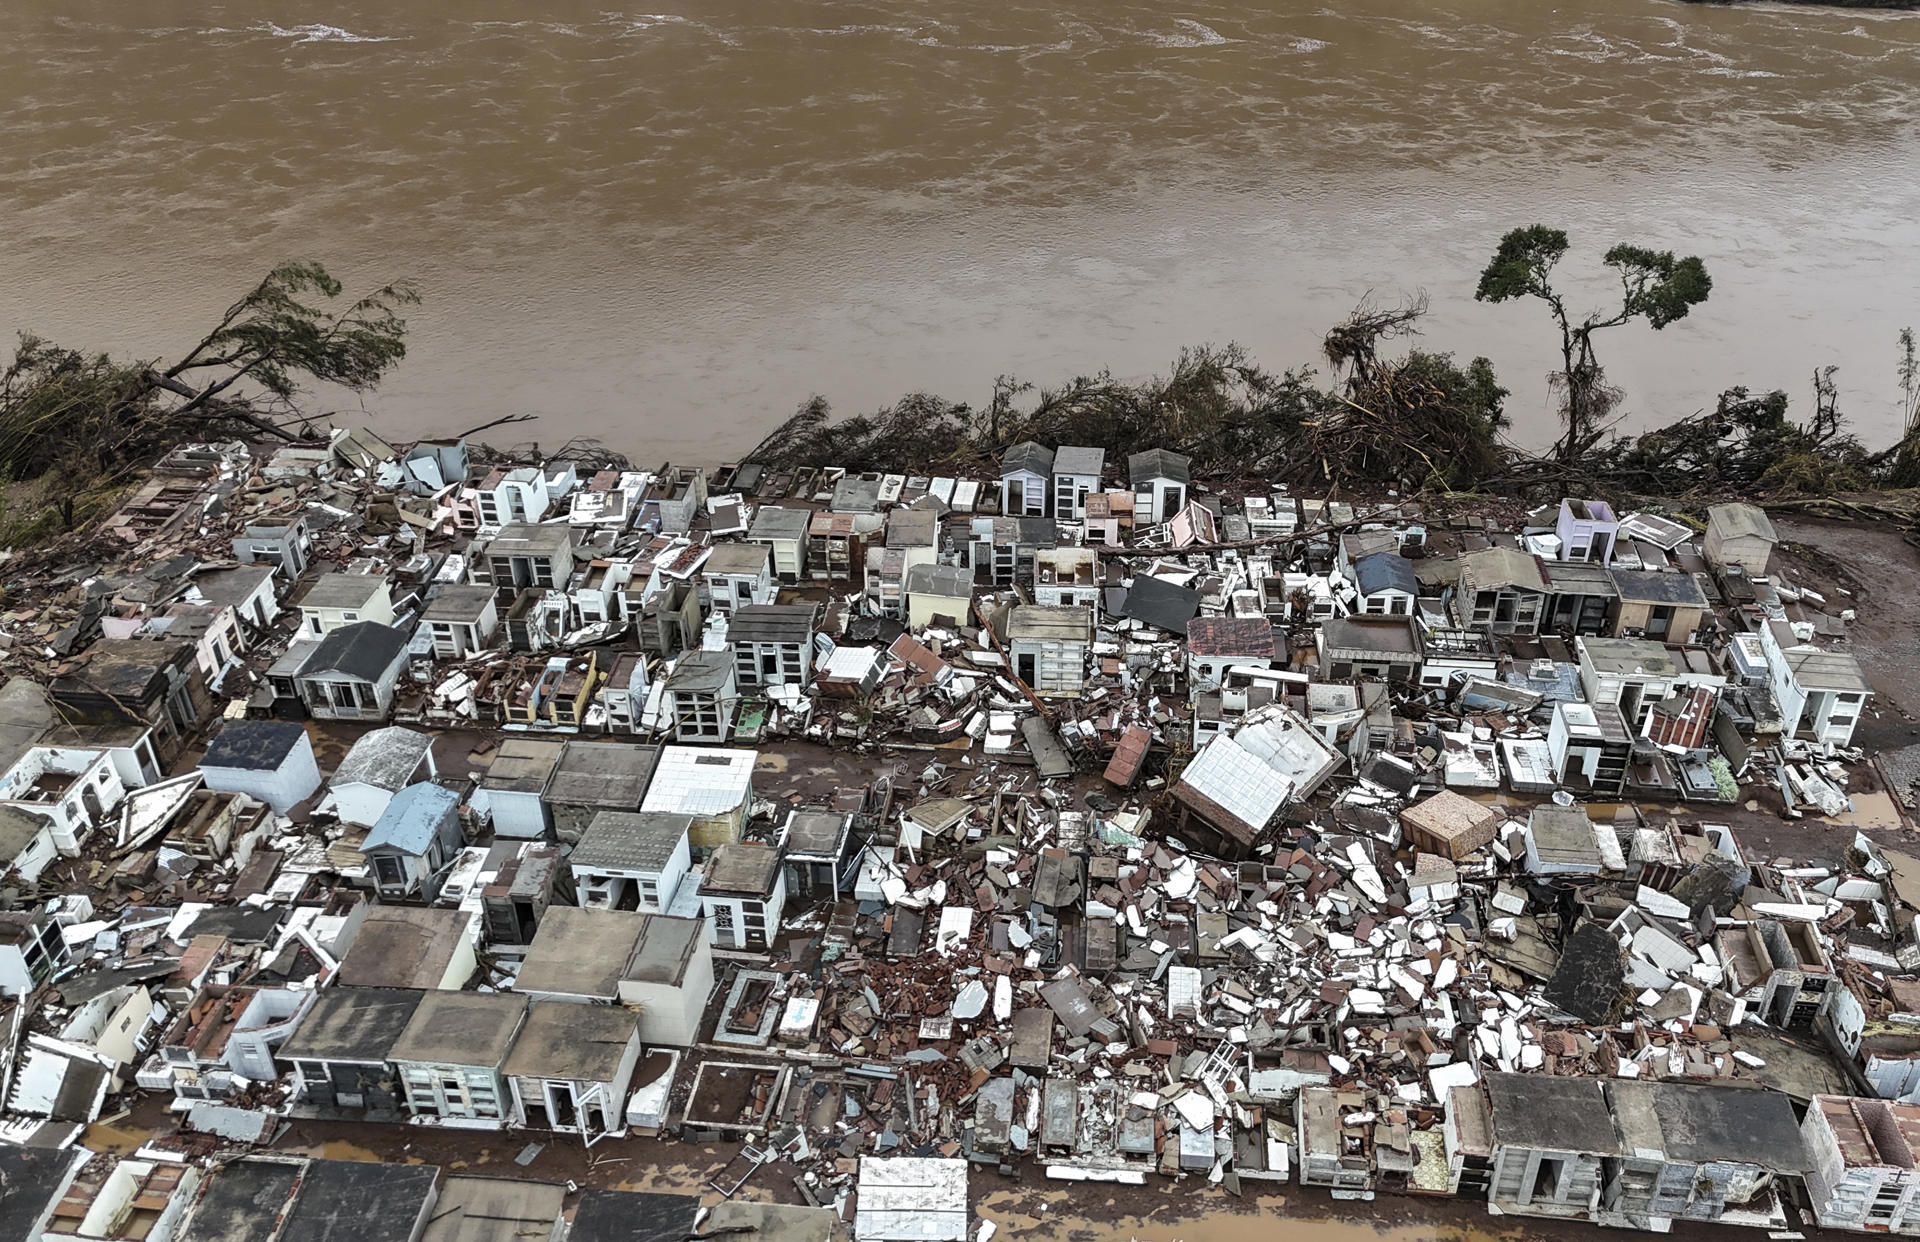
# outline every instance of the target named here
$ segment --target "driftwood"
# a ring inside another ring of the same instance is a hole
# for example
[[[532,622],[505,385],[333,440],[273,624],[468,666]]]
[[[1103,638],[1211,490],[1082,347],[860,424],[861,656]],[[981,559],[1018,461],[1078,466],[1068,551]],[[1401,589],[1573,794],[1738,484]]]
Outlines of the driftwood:
[[[1834,520],[1885,523],[1899,528],[1908,543],[1920,548],[1920,489],[1903,489],[1816,496],[1802,496],[1756,499],[1755,503],[1772,512],[1801,514]]]
[[[504,416],[459,433],[455,439],[466,439],[498,426],[522,423],[536,420],[540,416],[529,413],[523,413]]]

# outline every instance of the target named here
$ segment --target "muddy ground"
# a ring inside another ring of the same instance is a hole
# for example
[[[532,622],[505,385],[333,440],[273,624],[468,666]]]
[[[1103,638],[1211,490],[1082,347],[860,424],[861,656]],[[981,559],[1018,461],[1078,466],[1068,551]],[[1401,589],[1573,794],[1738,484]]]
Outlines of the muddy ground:
[[[1421,1242],[1427,1238],[1469,1242],[1596,1242],[1623,1236],[1591,1225],[1489,1216],[1483,1202],[1383,1194],[1371,1202],[1336,1202],[1323,1190],[1248,1181],[1237,1198],[1196,1175],[1135,1187],[1055,1182],[1029,1162],[1017,1177],[1004,1177],[991,1167],[974,1166],[969,1194],[977,1217],[997,1223],[1003,1242],[1273,1242],[1283,1225],[1287,1242]],[[589,1151],[576,1142],[533,1133],[445,1130],[422,1126],[295,1121],[271,1146],[273,1152],[346,1160],[437,1165],[451,1173],[537,1180],[591,1187],[696,1195],[709,1205],[723,1201],[714,1183],[730,1186],[750,1167],[737,1144],[700,1145],[650,1138],[602,1140]],[[148,1097],[129,1115],[90,1129],[84,1141],[90,1149],[129,1152],[149,1135],[175,1128],[161,1097]],[[800,1169],[782,1162],[758,1168],[735,1193],[740,1201],[805,1203],[793,1180]],[[1759,1234],[1731,1233],[1724,1227],[1676,1227],[1672,1236],[1726,1242]],[[525,1166],[515,1161],[531,1143],[540,1149]]]
[[[1858,615],[1850,628],[1850,642],[1876,692],[1876,699],[1856,730],[1855,743],[1870,750],[1889,749],[1920,743],[1920,552],[1890,526],[1807,518],[1778,519],[1775,527],[1783,542],[1776,548],[1774,568],[1786,567],[1793,581],[1824,591],[1829,612],[1853,607]],[[1826,591],[1828,583],[1840,590]]]
[[[970,1183],[977,1214],[1000,1225],[999,1237],[1057,1242],[1270,1242],[1283,1220],[1285,1237],[1303,1242],[1358,1242],[1362,1239],[1595,1239],[1621,1236],[1592,1226],[1489,1217],[1482,1203],[1385,1195],[1370,1203],[1335,1203],[1324,1191],[1247,1182],[1238,1198],[1193,1177],[1130,1187],[1055,1182],[1029,1163],[1016,1179],[976,1167]],[[722,1198],[713,1183],[731,1185],[749,1167],[737,1144],[696,1145],[657,1139],[604,1140],[593,1148],[525,1132],[503,1133],[328,1122],[293,1122],[273,1150],[343,1159],[437,1164],[453,1172],[698,1195],[711,1204]],[[1856,736],[1869,751],[1920,744],[1920,553],[1889,528],[1807,519],[1778,520],[1783,540],[1775,567],[1827,594],[1829,609],[1856,608],[1851,641],[1879,696]],[[755,785],[761,796],[818,796],[839,788],[865,786],[888,767],[911,780],[941,754],[885,751],[873,757],[784,742],[763,754]],[[1762,851],[1795,857],[1838,858],[1859,826],[1879,840],[1920,842],[1902,823],[1884,793],[1868,793],[1856,823],[1782,820],[1766,803],[1721,809],[1713,818],[1733,823]],[[129,1116],[88,1132],[88,1147],[130,1150],[148,1135],[175,1129],[162,1098],[148,1096]],[[737,1192],[745,1200],[804,1203],[792,1164],[758,1168]],[[435,751],[443,774],[468,773],[495,739],[483,734],[451,732],[436,737]],[[361,728],[315,728],[323,768],[333,766]],[[1726,1239],[1726,1229],[1676,1227],[1674,1236]],[[525,1166],[515,1160],[532,1142],[542,1145]]]
[[[1272,1242],[1282,1221],[1288,1242],[1416,1242],[1421,1239],[1557,1239],[1590,1242],[1621,1235],[1589,1225],[1490,1217],[1484,1203],[1385,1194],[1370,1202],[1334,1202],[1324,1190],[1246,1181],[1238,1198],[1193,1175],[1174,1181],[1158,1178],[1141,1187],[1059,1183],[1028,1162],[1018,1177],[1006,1178],[990,1167],[975,1166],[969,1182],[976,1215],[1000,1225],[999,1238],[1051,1242]],[[657,1139],[605,1140],[584,1151],[577,1142],[547,1141],[527,1166],[514,1160],[538,1135],[433,1130],[423,1127],[296,1122],[274,1147],[278,1151],[344,1159],[437,1164],[453,1172],[699,1196],[710,1205],[723,1199],[712,1183],[731,1185],[748,1167],[737,1144],[696,1145]],[[805,1201],[792,1180],[800,1170],[783,1162],[759,1168],[736,1193],[741,1200],[798,1204]],[[1674,1230],[1675,1236],[1728,1239],[1727,1229]]]

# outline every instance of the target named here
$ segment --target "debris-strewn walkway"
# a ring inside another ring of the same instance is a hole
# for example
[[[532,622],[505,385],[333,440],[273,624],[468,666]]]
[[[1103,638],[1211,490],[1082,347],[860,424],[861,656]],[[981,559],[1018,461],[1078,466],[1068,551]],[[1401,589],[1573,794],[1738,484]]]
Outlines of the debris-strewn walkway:
[[[1018,445],[995,479],[503,459],[454,441],[395,448],[359,428],[298,448],[198,445],[171,456],[95,535],[85,566],[21,557],[0,622],[0,1156],[87,1230],[137,1201],[169,1221],[242,1199],[304,1220],[300,1186],[339,1180],[367,1203],[443,1201],[449,1231],[492,1219],[528,1231],[652,1210],[582,1192],[652,1192],[672,1226],[930,1239],[1097,1231],[1232,1237],[1255,1207],[1310,1233],[1496,1213],[1630,1228],[1864,1226],[1856,1209],[1910,1176],[1920,1123],[1920,869],[1903,589],[1920,575],[1904,543],[1733,505],[1676,515],[1569,497],[1544,507],[1305,499],[1252,479],[1209,486],[1178,453]],[[389,1183],[330,1161],[427,1169]]]

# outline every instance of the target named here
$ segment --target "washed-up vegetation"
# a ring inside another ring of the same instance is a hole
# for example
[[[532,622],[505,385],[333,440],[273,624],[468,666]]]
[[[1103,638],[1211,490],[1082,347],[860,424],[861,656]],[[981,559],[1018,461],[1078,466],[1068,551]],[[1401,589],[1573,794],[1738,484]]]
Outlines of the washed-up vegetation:
[[[8,533],[15,544],[57,529],[72,529],[139,471],[181,443],[235,436],[296,439],[313,425],[298,399],[310,385],[322,384],[359,393],[370,392],[405,355],[406,322],[398,312],[420,300],[412,285],[400,281],[338,306],[344,287],[316,262],[285,262],[233,303],[188,351],[173,361],[128,361],[68,348],[22,331],[9,365],[0,374],[0,480],[8,484]]]
[[[1734,494],[1780,499],[1920,486],[1920,373],[1911,332],[1902,332],[1899,373],[1905,413],[1903,436],[1893,447],[1874,453],[1847,429],[1830,366],[1814,371],[1810,416],[1796,419],[1788,393],[1729,386],[1709,408],[1636,434],[1621,431],[1626,393],[1609,383],[1595,347],[1596,335],[1637,323],[1662,330],[1707,301],[1713,282],[1699,257],[1617,244],[1602,259],[1621,284],[1619,306],[1581,315],[1553,280],[1571,245],[1563,231],[1534,226],[1510,232],[1498,245],[1475,293],[1484,301],[1535,299],[1544,304],[1559,335],[1559,366],[1550,376],[1563,428],[1544,454],[1512,441],[1503,402],[1508,394],[1485,357],[1466,362],[1413,345],[1394,355],[1393,344],[1417,336],[1428,305],[1421,297],[1388,308],[1367,301],[1327,333],[1322,348],[1324,369],[1267,370],[1237,344],[1183,348],[1166,374],[1132,382],[1104,372],[1049,389],[1003,375],[984,409],[918,392],[874,413],[836,420],[826,399],[815,396],[749,455],[781,467],[834,465],[892,471],[980,468],[1020,440],[1099,447],[1116,456],[1150,443],[1190,455],[1197,476],[1257,475],[1300,486],[1366,494],[1383,490],[1524,493],[1578,486],[1679,499]]]
[[[1196,474],[1218,478],[1255,475],[1318,490],[1528,494],[1578,486],[1684,499],[1735,493],[1780,500],[1920,486],[1920,369],[1911,332],[1902,333],[1899,369],[1905,431],[1897,443],[1875,453],[1848,430],[1829,367],[1814,372],[1811,414],[1796,419],[1788,393],[1729,386],[1712,407],[1633,435],[1621,431],[1626,394],[1609,383],[1595,348],[1596,336],[1637,324],[1659,331],[1706,302],[1713,284],[1700,258],[1617,244],[1601,260],[1621,281],[1618,306],[1580,314],[1555,278],[1572,248],[1565,232],[1535,225],[1502,237],[1475,290],[1482,301],[1538,300],[1559,334],[1559,366],[1550,374],[1563,432],[1545,453],[1511,440],[1504,388],[1486,357],[1465,360],[1418,345],[1425,298],[1385,306],[1368,299],[1324,337],[1319,365],[1270,370],[1236,343],[1182,348],[1165,373],[1134,381],[1103,371],[1049,387],[1002,375],[983,406],[917,391],[875,412],[839,419],[825,397],[813,396],[749,454],[770,467],[832,466],[900,472],[982,469],[1020,440],[1103,448],[1116,457],[1150,444],[1190,455]],[[307,437],[324,416],[306,406],[314,391],[371,392],[405,355],[407,326],[400,312],[420,300],[412,285],[397,281],[344,304],[342,285],[315,262],[289,262],[272,269],[174,362],[127,360],[75,350],[23,332],[0,381],[0,541],[14,547],[84,525],[149,464],[180,443],[236,436]]]
[[[919,392],[873,414],[835,421],[825,398],[813,397],[749,454],[774,466],[843,464],[865,469],[979,468],[995,459],[1006,446],[1025,440],[1101,447],[1115,457],[1151,444],[1191,456],[1196,473],[1212,475],[1258,474],[1291,482],[1439,490],[1469,489],[1503,462],[1500,434],[1507,424],[1501,404],[1506,395],[1484,357],[1460,366],[1451,355],[1416,349],[1394,358],[1380,357],[1381,341],[1412,333],[1425,304],[1416,302],[1388,311],[1365,305],[1328,335],[1324,350],[1337,382],[1322,388],[1313,369],[1267,371],[1238,344],[1182,349],[1168,374],[1133,383],[1104,372],[1046,390],[1003,376],[984,410]]]

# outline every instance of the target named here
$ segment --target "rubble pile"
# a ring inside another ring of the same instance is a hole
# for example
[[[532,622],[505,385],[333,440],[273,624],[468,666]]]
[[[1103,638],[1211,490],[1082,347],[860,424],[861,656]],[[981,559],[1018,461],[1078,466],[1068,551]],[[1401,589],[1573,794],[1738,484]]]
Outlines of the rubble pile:
[[[1820,922],[1845,922],[1849,907],[1803,885],[1879,892],[1866,870],[1847,877],[1794,875],[1717,852],[1737,841],[1650,827],[1635,831],[1647,853],[1658,838],[1685,868],[1666,867],[1662,889],[1603,875],[1579,887],[1532,882],[1513,864],[1520,824],[1458,864],[1365,835],[1302,835],[1269,862],[1228,863],[1160,845],[1061,847],[1063,824],[1050,811],[1016,835],[988,835],[965,818],[919,844],[920,862],[894,864],[843,938],[827,934],[817,983],[793,976],[787,1004],[806,998],[813,1037],[803,1055],[836,1060],[905,1085],[901,1103],[883,1097],[807,1132],[812,1149],[847,1155],[924,1149],[1002,1164],[1034,1157],[1059,1176],[1131,1180],[1149,1172],[1199,1171],[1218,1181],[1262,1173],[1265,1141],[1295,1142],[1303,1086],[1323,1087],[1378,1104],[1378,1115],[1345,1127],[1391,1126],[1403,1152],[1416,1134],[1440,1135],[1451,1093],[1490,1072],[1749,1083],[1792,1092],[1846,1089],[1838,1069],[1808,1069],[1805,1049],[1768,1068],[1779,1041],[1751,1018],[1775,1000],[1780,980],[1758,974],[1752,940],[1784,935],[1808,947],[1821,943]],[[1884,1017],[1886,976],[1843,957],[1830,968]],[[1409,1189],[1418,1159],[1372,1166],[1368,1186]],[[1573,936],[1561,935],[1568,906],[1586,913]],[[801,1108],[787,1117],[798,1128],[822,1116]],[[1804,920],[1791,933],[1760,912]],[[1885,874],[1863,838],[1861,862]]]
[[[455,440],[397,448],[358,428],[298,447],[195,446],[170,456],[92,540],[97,563],[66,569],[24,556],[0,623],[0,762],[0,1143],[62,1150],[141,1091],[171,1096],[181,1124],[142,1159],[196,1169],[308,1119],[555,1133],[593,1148],[661,1136],[740,1144],[712,1189],[732,1201],[783,1186],[865,1237],[965,1235],[966,1169],[1139,1184],[1160,1177],[1487,1198],[1494,1210],[1662,1230],[1680,1218],[1786,1227],[1793,1181],[1823,1224],[1850,1219],[1821,1145],[1894,1132],[1860,1109],[1920,1099],[1920,861],[1904,851],[1903,761],[1855,743],[1875,693],[1847,645],[1852,616],[1784,565],[1763,512],[1727,504],[1696,526],[1572,497],[1544,510],[1313,501],[1250,480],[1210,490],[1175,452],[1136,452],[1115,479],[1098,449],[1017,445],[996,480],[492,457]],[[1559,1112],[1589,1119],[1580,1148],[1529,1127]]]

